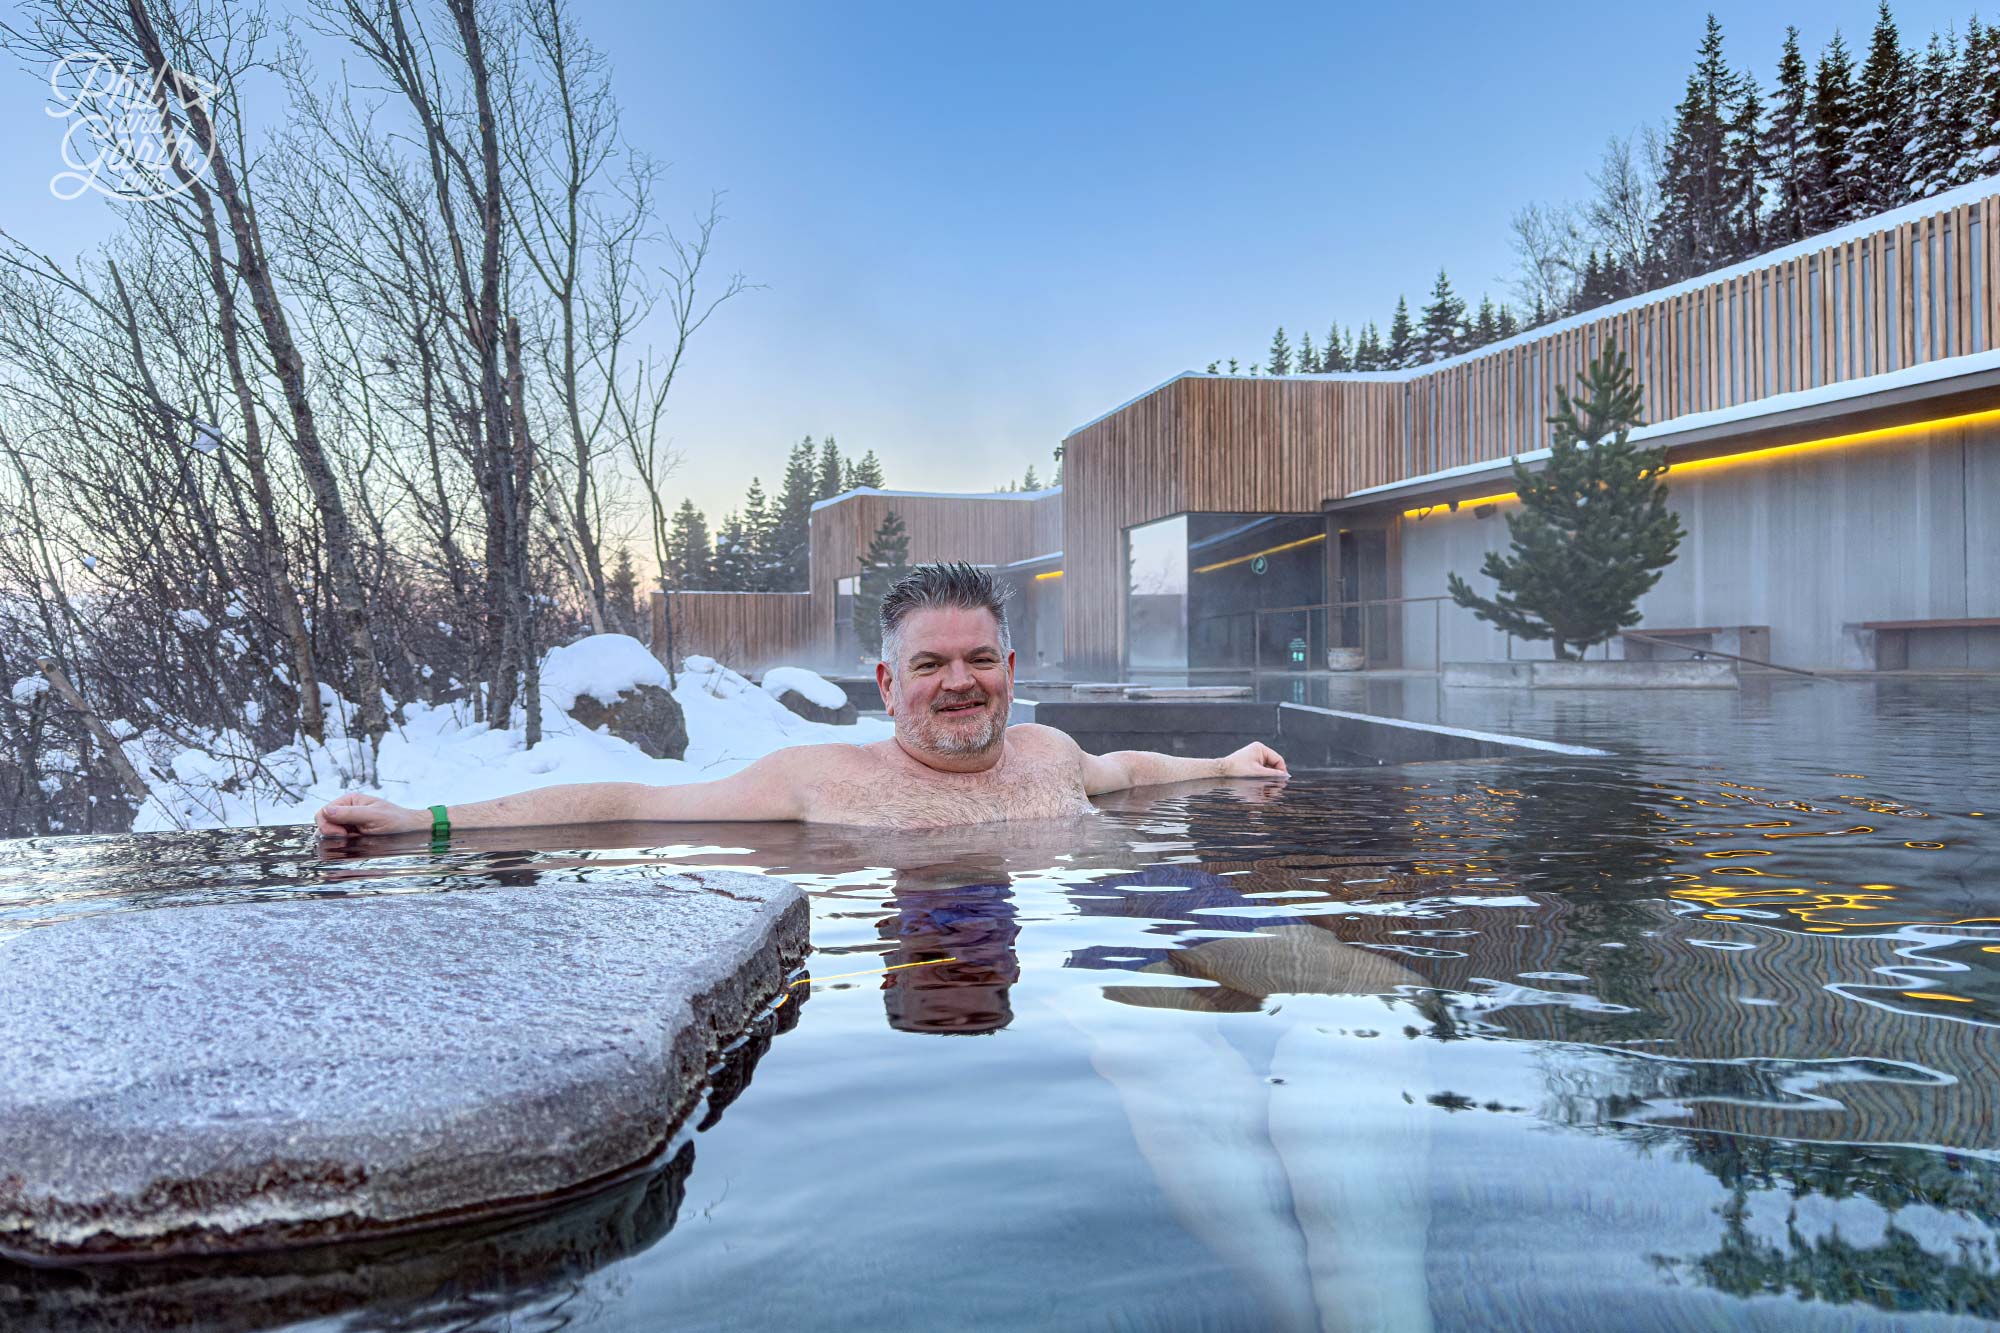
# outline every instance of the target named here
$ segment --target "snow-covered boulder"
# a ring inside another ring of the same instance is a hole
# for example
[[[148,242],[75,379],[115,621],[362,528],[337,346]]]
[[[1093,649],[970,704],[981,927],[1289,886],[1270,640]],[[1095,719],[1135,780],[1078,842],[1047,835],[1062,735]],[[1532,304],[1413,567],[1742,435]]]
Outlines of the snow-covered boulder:
[[[688,735],[684,712],[669,690],[669,678],[664,666],[636,638],[604,633],[550,651],[542,665],[542,693],[545,701],[563,711],[585,728],[606,730],[656,759],[681,759],[686,752]]]
[[[781,667],[768,670],[761,681],[761,688],[791,712],[808,720],[835,725],[852,725],[856,720],[856,710],[843,689],[810,670],[794,667]]]

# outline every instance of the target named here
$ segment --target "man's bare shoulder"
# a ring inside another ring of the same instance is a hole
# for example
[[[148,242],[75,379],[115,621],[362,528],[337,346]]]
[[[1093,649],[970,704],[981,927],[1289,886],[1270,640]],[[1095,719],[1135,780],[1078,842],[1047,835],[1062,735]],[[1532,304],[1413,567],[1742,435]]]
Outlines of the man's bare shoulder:
[[[840,742],[805,744],[786,747],[765,756],[759,763],[770,767],[791,770],[802,775],[816,776],[870,768],[882,761],[881,748],[894,742],[882,741],[862,745]]]
[[[1021,723],[1008,727],[1007,732],[1008,739],[1018,744],[1024,744],[1035,748],[1064,752],[1079,752],[1081,747],[1068,733],[1054,727],[1033,723]]]

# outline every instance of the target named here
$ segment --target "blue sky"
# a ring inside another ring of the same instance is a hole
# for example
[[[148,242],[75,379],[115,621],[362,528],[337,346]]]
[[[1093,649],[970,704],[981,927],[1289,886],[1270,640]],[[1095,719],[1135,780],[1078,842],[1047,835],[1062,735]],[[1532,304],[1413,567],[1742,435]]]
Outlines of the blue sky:
[[[727,190],[714,264],[763,285],[720,311],[695,347],[674,404],[671,433],[687,459],[676,484],[714,517],[736,504],[753,471],[773,484],[791,441],[832,431],[847,450],[876,449],[894,487],[979,490],[1038,467],[1068,430],[1172,374],[1218,358],[1259,356],[1279,322],[1292,333],[1388,315],[1399,293],[1419,301],[1442,263],[1468,298],[1509,291],[1508,217],[1525,202],[1580,196],[1606,137],[1666,116],[1682,90],[1707,6],[1578,4],[1259,8],[1169,5],[739,4],[692,6],[577,0],[579,19],[613,59],[629,137],[671,166],[664,185],[669,221],[690,216],[712,190]],[[0,79],[2,227],[65,254],[103,233],[102,209],[48,195],[59,127],[41,111],[46,85],[39,70]],[[1872,0],[1720,5],[1731,60],[1769,83],[1786,22],[1798,22],[1810,56],[1839,25],[1860,58],[1875,17]],[[1969,13],[1970,3],[1897,4],[1907,45]]]

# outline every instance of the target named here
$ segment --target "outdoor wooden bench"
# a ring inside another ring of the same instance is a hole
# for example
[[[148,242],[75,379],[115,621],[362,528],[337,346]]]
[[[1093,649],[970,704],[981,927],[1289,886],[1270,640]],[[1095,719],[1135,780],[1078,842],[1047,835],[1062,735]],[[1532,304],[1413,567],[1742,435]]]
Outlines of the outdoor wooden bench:
[[[1770,661],[1770,627],[1765,625],[1749,625],[1657,628],[1642,625],[1623,635],[1626,658],[1633,660],[1652,660],[1662,651],[1659,646],[1631,637],[1637,635],[1652,639],[1672,640],[1693,654],[1708,650],[1758,661]]]
[[[1911,620],[1888,620],[1853,623],[1847,628],[1872,635],[1873,658],[1876,670],[1901,670],[1909,668],[1909,638],[1914,633],[1965,631],[1981,629],[2000,629],[2000,617],[1973,617]]]

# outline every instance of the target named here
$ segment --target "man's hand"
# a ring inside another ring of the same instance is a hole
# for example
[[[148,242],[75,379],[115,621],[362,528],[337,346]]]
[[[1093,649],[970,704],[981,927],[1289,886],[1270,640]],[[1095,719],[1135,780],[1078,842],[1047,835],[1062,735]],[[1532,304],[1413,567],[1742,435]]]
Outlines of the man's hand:
[[[1285,759],[1274,750],[1260,742],[1252,742],[1217,761],[1219,776],[1234,778],[1287,778],[1289,774]]]
[[[429,812],[405,808],[376,796],[349,792],[337,798],[319,810],[316,815],[317,830],[322,837],[359,836],[423,831],[431,828],[432,818]]]

